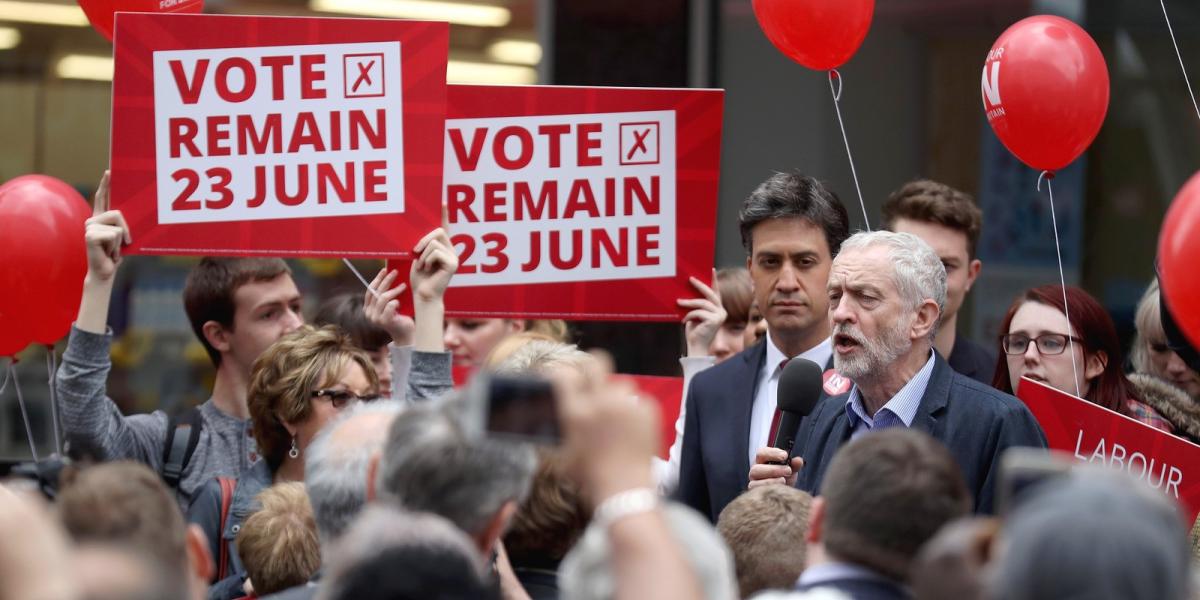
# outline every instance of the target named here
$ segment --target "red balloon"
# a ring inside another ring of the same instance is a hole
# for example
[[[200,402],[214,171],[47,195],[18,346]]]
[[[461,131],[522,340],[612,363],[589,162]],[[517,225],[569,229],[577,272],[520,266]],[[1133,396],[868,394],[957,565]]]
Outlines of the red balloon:
[[[1067,19],[1045,15],[1026,18],[1009,27],[995,42],[985,61],[981,85],[983,104],[988,121],[1003,144],[1024,163],[1036,169],[1054,172],[1067,166],[1087,149],[1099,131],[1108,108],[1110,89],[1106,62],[1095,42],[1082,28]]]
[[[128,12],[197,13],[203,11],[203,0],[77,0],[80,6],[94,28],[108,40],[113,40],[114,20],[115,12]]]
[[[841,66],[853,56],[864,40],[872,20],[875,4],[874,0],[753,0],[753,8],[759,24],[770,41],[785,55],[804,66],[817,70],[829,70]]]
[[[0,357],[13,357],[27,346],[33,340],[28,333],[20,324],[17,320],[8,318],[4,315],[0,313]]]
[[[30,340],[52,345],[67,333],[77,313],[86,269],[85,223],[91,212],[88,204],[76,190],[62,181],[44,175],[25,175],[5,184],[0,192],[0,291],[0,312],[8,322],[16,322],[28,333]]]
[[[1200,275],[1194,262],[1200,255],[1200,173],[1196,173],[1185,185],[1176,196],[1165,218],[1159,240],[1158,253],[1161,287],[1170,311],[1180,328],[1195,347],[1200,347]]]

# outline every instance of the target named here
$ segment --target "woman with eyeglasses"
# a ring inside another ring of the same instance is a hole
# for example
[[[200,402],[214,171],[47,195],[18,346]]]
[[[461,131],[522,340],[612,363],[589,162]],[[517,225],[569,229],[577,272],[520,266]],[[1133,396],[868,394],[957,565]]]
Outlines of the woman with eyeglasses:
[[[242,598],[245,571],[237,554],[235,540],[243,521],[257,509],[254,500],[260,492],[276,483],[304,481],[304,451],[320,429],[353,403],[377,400],[379,382],[369,354],[353,344],[349,336],[334,325],[316,329],[307,325],[282,337],[258,358],[253,367],[248,397],[251,427],[245,434],[253,436],[260,459],[236,478],[217,478],[200,489],[188,510],[188,521],[204,529],[216,566],[217,578],[209,593],[209,599]]]
[[[1080,288],[1067,286],[1065,311],[1063,287],[1057,285],[1047,285],[1029,289],[1014,301],[1001,324],[1000,354],[993,382],[995,389],[1014,394],[1023,376],[1079,397],[1169,433],[1173,432],[1173,426],[1157,411],[1143,401],[1143,392],[1132,384],[1124,373],[1120,342],[1111,318],[1098,301]],[[1070,314],[1069,328],[1065,312]]]

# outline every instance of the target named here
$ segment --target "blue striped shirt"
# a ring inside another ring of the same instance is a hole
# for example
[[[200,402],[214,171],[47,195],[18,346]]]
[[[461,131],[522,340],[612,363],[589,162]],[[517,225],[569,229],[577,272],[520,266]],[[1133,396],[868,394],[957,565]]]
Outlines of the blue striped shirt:
[[[852,430],[851,440],[873,430],[896,426],[908,427],[912,424],[930,379],[935,362],[935,355],[931,352],[928,361],[916,375],[905,384],[873,417],[868,415],[862,403],[862,397],[856,384],[851,392],[845,408]]]

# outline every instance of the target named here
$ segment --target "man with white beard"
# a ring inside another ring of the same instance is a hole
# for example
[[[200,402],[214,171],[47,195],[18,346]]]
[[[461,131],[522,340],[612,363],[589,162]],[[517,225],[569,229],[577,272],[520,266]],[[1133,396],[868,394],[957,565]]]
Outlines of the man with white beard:
[[[858,233],[846,240],[832,265],[827,287],[835,369],[855,384],[848,393],[826,398],[802,422],[792,458],[777,448],[760,448],[750,472],[750,487],[787,482],[818,496],[822,479],[835,452],[849,440],[886,427],[907,427],[922,430],[945,445],[959,464],[978,513],[992,513],[1000,455],[1012,446],[1046,447],[1045,436],[1030,411],[1017,399],[953,371],[932,345],[946,297],[946,272],[939,258],[927,244],[911,234],[879,231]]]

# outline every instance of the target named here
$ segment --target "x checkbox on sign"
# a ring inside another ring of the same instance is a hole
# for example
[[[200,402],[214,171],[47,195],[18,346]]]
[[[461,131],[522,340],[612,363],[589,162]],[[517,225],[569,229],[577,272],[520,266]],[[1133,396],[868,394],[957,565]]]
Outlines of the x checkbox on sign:
[[[633,122],[631,123],[621,123],[619,127],[620,149],[620,165],[630,165],[656,164],[660,162],[659,152],[659,122]]]
[[[350,54],[344,55],[344,94],[346,98],[380,97],[385,95],[384,64],[384,55],[380,53],[371,53],[367,54]]]

